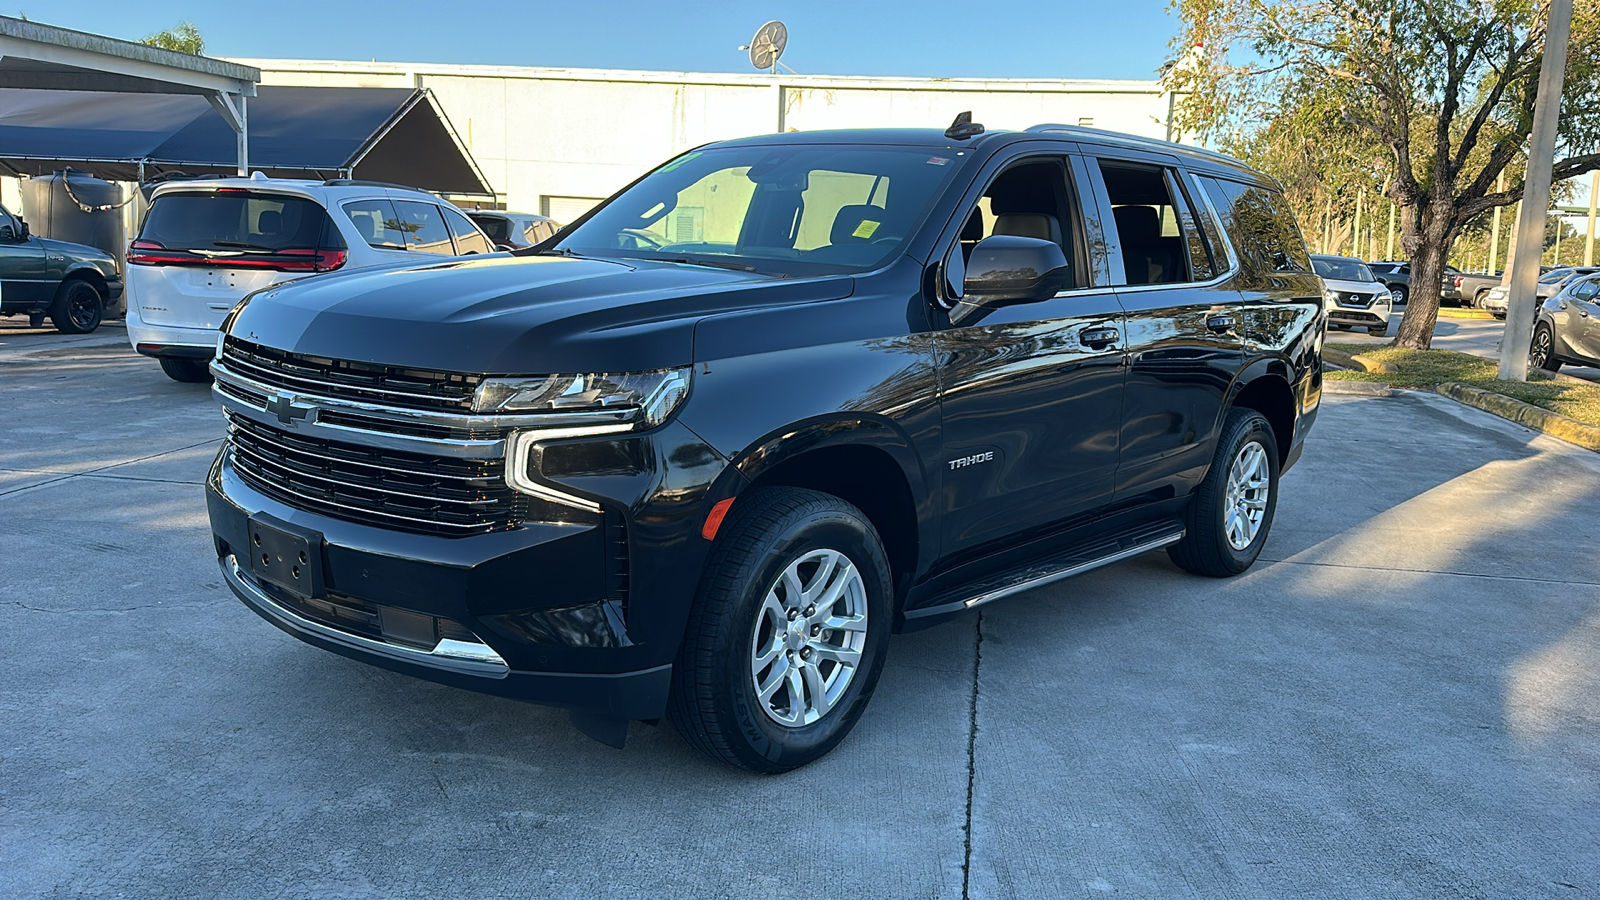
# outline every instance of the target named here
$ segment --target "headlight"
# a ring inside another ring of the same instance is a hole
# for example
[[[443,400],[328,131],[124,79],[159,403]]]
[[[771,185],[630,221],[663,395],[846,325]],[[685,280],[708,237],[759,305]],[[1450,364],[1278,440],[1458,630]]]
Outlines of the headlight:
[[[635,428],[648,428],[661,424],[676,409],[688,392],[690,369],[685,367],[636,373],[612,374],[556,375],[524,379],[487,379],[479,385],[474,395],[473,412],[494,414],[606,412],[622,414],[617,417],[634,423]]]
[[[596,513],[602,508],[595,502],[567,493],[541,477],[544,448],[548,442],[615,435],[652,428],[667,420],[687,396],[691,371],[689,367],[635,373],[549,376],[523,379],[488,379],[480,384],[474,396],[473,412],[506,415],[527,414],[525,427],[512,433],[507,445],[505,476],[507,484],[517,491],[567,506]]]
[[[1325,302],[1332,304],[1337,303],[1337,292],[1329,289],[1325,289],[1323,295]]]
[[[1393,296],[1389,291],[1381,291],[1374,297],[1374,305],[1382,305],[1387,306],[1392,304]]]

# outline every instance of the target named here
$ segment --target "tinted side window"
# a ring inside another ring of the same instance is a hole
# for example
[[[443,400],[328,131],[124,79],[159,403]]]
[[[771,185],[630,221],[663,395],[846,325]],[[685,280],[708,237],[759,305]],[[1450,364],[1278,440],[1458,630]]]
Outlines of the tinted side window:
[[[404,227],[389,200],[385,199],[356,200],[345,204],[341,207],[370,246],[381,249],[406,250]]]
[[[394,202],[406,233],[408,249],[439,255],[452,255],[454,252],[449,231],[442,217],[440,209],[433,204],[416,201],[399,200]]]
[[[509,232],[509,221],[498,216],[481,215],[471,217],[493,242],[506,242]]]
[[[456,247],[455,252],[459,255],[477,254],[494,252],[494,247],[465,216],[453,209],[441,207]]]
[[[1205,178],[1203,182],[1212,193],[1213,202],[1238,236],[1239,252],[1258,272],[1312,272],[1311,264],[1304,240],[1286,200],[1281,194],[1260,187],[1222,179]]]
[[[1577,300],[1590,301],[1600,290],[1600,283],[1591,281],[1582,283],[1573,289],[1573,295]]]
[[[1159,167],[1101,160],[1099,165],[1113,213],[1113,228],[1121,248],[1127,285],[1179,283],[1211,277],[1209,255],[1196,228],[1193,216],[1174,199],[1167,173]]]

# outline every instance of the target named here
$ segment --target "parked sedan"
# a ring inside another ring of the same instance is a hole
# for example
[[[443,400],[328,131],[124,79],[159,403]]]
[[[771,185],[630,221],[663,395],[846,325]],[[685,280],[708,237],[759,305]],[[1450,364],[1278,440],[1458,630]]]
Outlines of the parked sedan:
[[[1530,365],[1553,372],[1558,370],[1563,363],[1600,367],[1600,272],[1572,277],[1563,289],[1539,307],[1530,349]]]
[[[1356,326],[1365,327],[1374,337],[1386,334],[1392,310],[1393,298],[1390,290],[1381,283],[1362,260],[1347,257],[1312,255],[1313,271],[1323,279],[1325,307],[1330,328],[1341,330]]]
[[[1557,267],[1545,272],[1541,275],[1536,284],[1536,302],[1541,304],[1558,294],[1580,277],[1600,272],[1600,267]],[[1485,296],[1480,307],[1500,319],[1504,319],[1507,313],[1509,290],[1507,286],[1501,285],[1493,288]]]

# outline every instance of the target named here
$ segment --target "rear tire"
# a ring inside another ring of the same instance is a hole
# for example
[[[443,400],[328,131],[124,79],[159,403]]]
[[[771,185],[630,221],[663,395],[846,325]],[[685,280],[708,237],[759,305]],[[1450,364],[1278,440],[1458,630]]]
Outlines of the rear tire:
[[[185,383],[206,383],[212,380],[207,361],[199,359],[166,357],[158,359],[162,369],[169,378],[175,381]]]
[[[758,490],[737,499],[709,557],[674,670],[667,716],[687,742],[714,759],[752,772],[775,773],[791,770],[823,756],[845,738],[867,706],[882,670],[891,622],[891,582],[886,553],[870,521],[857,508],[837,497],[809,490],[777,486]],[[837,600],[817,602],[831,593]]]
[[[1254,563],[1267,539],[1274,516],[1278,491],[1279,464],[1276,440],[1269,421],[1256,410],[1234,408],[1225,419],[1212,464],[1185,512],[1186,537],[1167,549],[1172,562],[1189,572],[1214,577],[1226,577],[1242,573]]]
[[[86,334],[95,331],[102,321],[104,310],[103,300],[93,285],[81,279],[71,279],[61,284],[50,308],[50,318],[57,331],[64,334]]]

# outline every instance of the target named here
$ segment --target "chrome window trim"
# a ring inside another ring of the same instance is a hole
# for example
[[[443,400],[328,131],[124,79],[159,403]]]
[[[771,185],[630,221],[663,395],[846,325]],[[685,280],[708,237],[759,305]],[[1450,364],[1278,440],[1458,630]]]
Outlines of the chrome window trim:
[[[1190,289],[1219,287],[1239,274],[1241,270],[1238,256],[1223,226],[1209,195],[1192,172],[1179,169],[1182,175],[1189,180],[1189,184],[1199,196],[1210,219],[1226,255],[1228,266],[1223,272],[1205,281],[1195,282],[1190,281],[1169,283],[1137,285],[1118,284],[1088,288],[1076,288],[1056,294],[1054,298],[1062,298],[1085,292],[1110,290],[1119,294],[1178,289]]]
[[[498,679],[506,678],[511,670],[503,658],[486,644],[444,639],[428,651],[366,637],[319,623],[281,605],[245,575],[233,554],[219,560],[225,578],[233,590],[259,613],[292,632],[312,635],[355,649],[396,660],[458,673]]]

